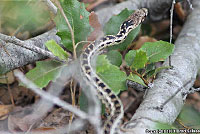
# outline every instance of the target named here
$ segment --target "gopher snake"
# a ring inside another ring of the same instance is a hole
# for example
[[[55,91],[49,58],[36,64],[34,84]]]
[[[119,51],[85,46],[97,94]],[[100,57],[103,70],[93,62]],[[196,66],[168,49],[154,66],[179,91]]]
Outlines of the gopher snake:
[[[108,35],[103,37],[99,40],[92,43],[87,46],[81,55],[81,72],[82,72],[87,83],[89,83],[97,90],[99,99],[105,104],[109,111],[109,116],[107,120],[104,125],[104,134],[118,134],[119,129],[124,115],[123,106],[120,100],[107,85],[99,78],[91,66],[91,57],[98,52],[99,52],[105,48],[123,42],[126,38],[129,32],[134,29],[143,22],[148,12],[146,8],[141,8],[143,9],[136,10],[127,20],[123,22],[117,35]]]

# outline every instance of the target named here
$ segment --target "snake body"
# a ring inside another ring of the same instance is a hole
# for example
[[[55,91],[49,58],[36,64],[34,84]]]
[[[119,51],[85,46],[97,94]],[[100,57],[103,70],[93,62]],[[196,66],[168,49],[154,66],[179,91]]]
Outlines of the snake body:
[[[109,115],[105,123],[104,124],[104,134],[118,134],[119,129],[124,115],[123,106],[120,100],[116,94],[110,89],[108,85],[103,82],[95,72],[91,65],[91,60],[92,56],[106,48],[122,42],[125,40],[129,32],[134,29],[143,22],[148,12],[146,8],[141,8],[143,9],[136,10],[133,14],[129,16],[127,20],[126,20],[121,24],[120,29],[117,35],[108,35],[103,37],[99,40],[95,41],[87,46],[83,52],[80,57],[81,65],[81,71],[86,82],[90,84],[97,90],[98,94],[98,98],[104,103],[106,107],[109,111]]]

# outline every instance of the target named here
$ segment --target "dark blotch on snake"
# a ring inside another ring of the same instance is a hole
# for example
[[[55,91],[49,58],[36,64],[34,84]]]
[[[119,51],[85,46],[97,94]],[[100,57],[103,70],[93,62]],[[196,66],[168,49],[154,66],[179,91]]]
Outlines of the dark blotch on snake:
[[[107,88],[107,89],[104,90],[109,94],[110,92],[111,94],[111,90]]]
[[[89,47],[92,51],[93,48],[93,44],[90,44]]]
[[[97,83],[99,80],[96,76],[94,79]]]
[[[85,68],[87,71],[91,69],[90,68],[89,66],[85,66]]]
[[[113,42],[108,42],[105,44],[111,44]]]
[[[82,62],[83,65],[88,64],[88,61],[87,60],[83,60],[83,64]]]
[[[117,104],[119,104],[119,102],[120,101],[116,100],[114,102],[115,106]]]
[[[110,96],[112,100],[113,99],[117,97],[113,94]]]
[[[106,37],[110,39],[114,39],[116,37],[109,35],[107,36]]]
[[[105,85],[106,84],[102,83],[97,84],[102,88],[106,87],[105,86]]]
[[[117,109],[115,110],[120,110],[121,107],[119,106],[115,108]]]
[[[89,54],[90,52],[90,51],[87,47],[85,50],[85,53]]]
[[[87,59],[88,56],[85,54],[83,54],[83,58],[86,59]]]

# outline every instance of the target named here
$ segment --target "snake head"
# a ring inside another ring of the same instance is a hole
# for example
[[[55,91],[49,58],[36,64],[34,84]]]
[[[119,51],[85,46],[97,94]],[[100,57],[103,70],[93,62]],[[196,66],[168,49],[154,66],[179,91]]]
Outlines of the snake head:
[[[141,9],[140,9],[142,13],[141,13],[143,18],[142,23],[148,14],[148,9],[144,8],[143,8]]]
[[[125,20],[122,24],[120,28],[120,32],[119,32],[118,36],[121,36],[121,34],[129,33],[131,30],[135,28],[143,22],[148,13],[148,10],[146,8],[142,8],[142,9],[135,10],[135,12],[130,15],[127,20]]]
[[[128,20],[131,21],[133,25],[138,25],[142,22],[143,22],[146,17],[148,14],[148,10],[146,8],[142,8],[142,9],[135,10],[135,12],[131,15],[129,16]]]

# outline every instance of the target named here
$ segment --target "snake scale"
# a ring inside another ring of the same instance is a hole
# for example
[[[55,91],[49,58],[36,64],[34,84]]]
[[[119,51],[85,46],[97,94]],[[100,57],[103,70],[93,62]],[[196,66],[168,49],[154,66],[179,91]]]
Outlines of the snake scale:
[[[141,8],[143,9],[136,10],[133,14],[129,16],[127,20],[126,20],[121,24],[120,29],[117,35],[109,35],[105,36],[98,40],[88,45],[83,52],[80,57],[81,65],[81,73],[83,74],[84,80],[91,85],[96,89],[98,93],[98,97],[105,105],[109,112],[109,116],[104,124],[104,134],[119,134],[119,131],[122,120],[124,115],[123,106],[120,100],[117,95],[115,95],[113,91],[110,89],[108,85],[103,82],[95,72],[91,65],[91,59],[96,53],[100,52],[105,48],[118,44],[124,41],[131,30],[135,29],[136,27],[142,23],[147,15],[148,11],[146,8]]]

